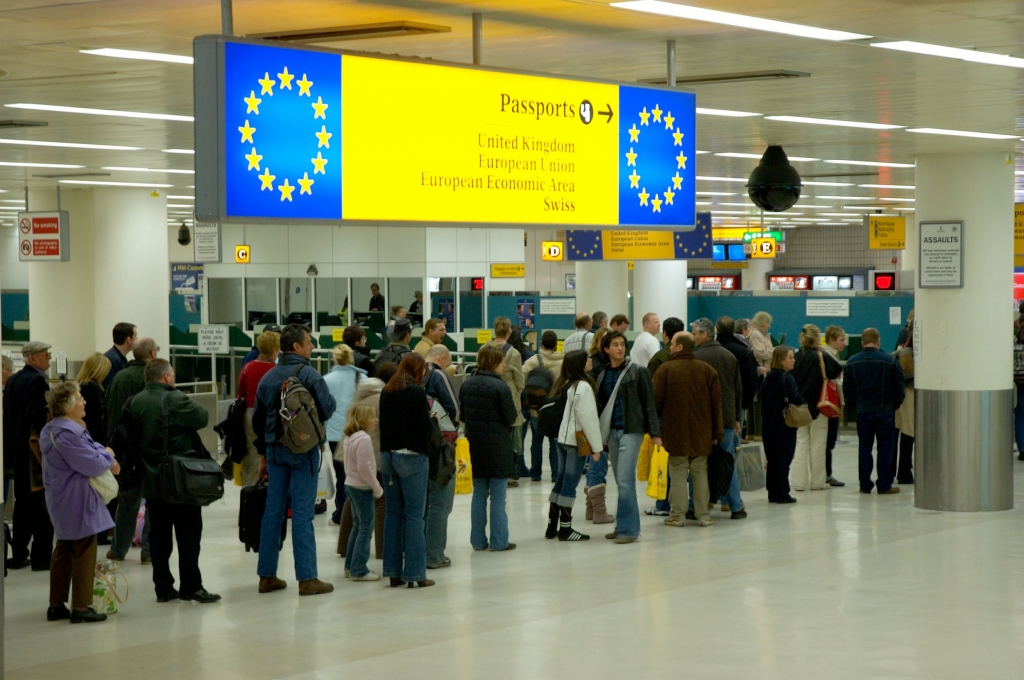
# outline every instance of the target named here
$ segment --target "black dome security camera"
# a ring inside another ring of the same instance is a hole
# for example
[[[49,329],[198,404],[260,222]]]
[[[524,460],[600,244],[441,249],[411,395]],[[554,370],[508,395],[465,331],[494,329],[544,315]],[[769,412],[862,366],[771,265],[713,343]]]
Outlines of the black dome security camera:
[[[185,246],[191,243],[191,236],[190,231],[186,224],[183,221],[178,231],[178,235],[177,240],[180,245]]]
[[[769,212],[782,212],[792,207],[799,199],[802,187],[801,179],[796,169],[791,166],[785,153],[781,146],[774,145],[767,148],[757,168],[752,172],[746,185],[750,199],[760,208]]]

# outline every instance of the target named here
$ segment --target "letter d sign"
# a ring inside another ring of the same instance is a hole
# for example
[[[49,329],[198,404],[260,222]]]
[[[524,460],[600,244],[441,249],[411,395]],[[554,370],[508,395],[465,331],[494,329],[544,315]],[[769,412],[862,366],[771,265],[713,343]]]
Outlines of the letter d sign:
[[[544,241],[541,245],[541,249],[542,261],[562,261],[564,256],[563,242],[553,241]]]

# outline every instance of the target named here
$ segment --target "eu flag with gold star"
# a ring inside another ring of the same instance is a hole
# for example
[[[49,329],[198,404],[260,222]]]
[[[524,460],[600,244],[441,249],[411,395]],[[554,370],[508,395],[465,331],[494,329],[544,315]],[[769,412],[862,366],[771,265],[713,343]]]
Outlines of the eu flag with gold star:
[[[601,230],[568,230],[567,235],[567,260],[603,260],[602,234]]]
[[[619,86],[620,121],[619,126],[619,225],[688,226],[695,224],[695,94],[661,89]]]
[[[229,42],[224,46],[224,148],[227,213],[230,217],[268,217],[316,219],[341,219],[341,56],[335,54]]]
[[[673,242],[676,259],[689,259],[708,258],[712,257],[712,221],[710,212],[698,212],[696,216],[696,225],[693,231],[674,231]]]

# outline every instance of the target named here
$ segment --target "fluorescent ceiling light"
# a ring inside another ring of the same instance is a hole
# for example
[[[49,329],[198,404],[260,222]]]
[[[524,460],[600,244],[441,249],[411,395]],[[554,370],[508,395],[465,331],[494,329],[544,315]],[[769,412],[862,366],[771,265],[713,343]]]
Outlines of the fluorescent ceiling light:
[[[915,168],[914,164],[897,163],[876,161],[841,160],[840,160],[825,160],[824,163],[878,167],[901,168]]]
[[[858,187],[864,188],[887,189],[894,189],[913,190],[917,187],[910,185],[900,185],[878,184],[862,184]]]
[[[831,212],[827,213],[820,213],[819,216],[834,217],[847,217],[851,214],[847,213],[834,213]]]
[[[870,47],[874,47],[961,60],[992,65],[1006,66],[1018,68],[1024,68],[1024,59],[999,54],[911,41],[895,41],[891,42],[872,43]]]
[[[173,174],[194,174],[195,170],[175,169],[156,169],[137,167],[109,166],[111,167],[103,167],[103,170],[136,172],[159,172]]]
[[[704,191],[698,191],[695,195],[702,196],[734,196],[739,195],[738,193],[728,192]]]
[[[805,209],[832,209],[834,206],[822,205],[818,205],[804,204],[798,202],[797,204],[800,208]]]
[[[832,182],[816,181],[812,181],[802,180],[802,186],[820,186],[841,187],[845,187],[854,186],[854,183]]]
[[[193,206],[186,204],[168,204],[167,207],[170,208],[186,208],[191,209],[195,206]]]
[[[713,215],[746,215],[748,211],[724,210],[712,210],[711,213]]]
[[[793,218],[794,223],[795,222],[818,222],[820,218],[814,217],[810,217],[812,218]]]
[[[174,186],[170,184],[140,183],[105,181],[69,180],[57,180],[61,184],[85,185],[104,186],[116,186],[127,187],[150,188],[168,188]]]
[[[697,150],[696,153],[698,155],[705,155],[710,153],[709,151]]]
[[[164,153],[179,154],[185,154],[194,155],[195,151],[191,149],[164,149],[162,150]]]
[[[190,65],[194,63],[194,57],[169,54],[109,48],[100,48],[102,49],[80,50],[81,53],[101,56],[141,60],[155,61],[173,63],[186,64]]]
[[[195,200],[194,196],[180,195],[167,195],[167,198],[172,199]]]
[[[912,198],[891,198],[885,197],[887,198],[881,198],[877,200],[888,202],[916,202],[916,199]]]
[[[764,154],[757,154],[733,152],[724,152],[722,153],[715,153],[715,156],[752,159],[760,160]],[[788,156],[788,161],[805,162],[818,161],[822,159],[816,158],[800,157]]]
[[[711,181],[734,182],[744,183],[748,181],[743,178],[720,177],[712,176],[697,176],[696,179],[706,181]]]
[[[44,141],[12,139],[0,139],[0,144],[69,148],[104,150],[132,151],[141,150],[141,147],[136,147],[113,145],[105,145]]]
[[[758,117],[764,114],[750,112],[716,109],[696,107],[696,113],[702,115],[706,115],[726,117],[735,117],[739,118],[744,117]]]
[[[894,210],[898,212],[914,212],[916,208],[905,207],[901,207],[897,206],[892,208]]]
[[[1012,135],[955,130],[928,128],[908,128],[906,132],[938,135],[964,137],[997,140],[1019,139],[1019,135]]]
[[[870,123],[805,117],[793,116],[765,116],[766,120],[797,123],[823,125],[856,128],[873,129],[880,130],[899,129],[905,126],[876,123]]]
[[[878,206],[843,206],[842,208],[846,210],[856,210],[877,211],[890,208],[882,208]]]
[[[0,199],[0,202],[25,204],[24,203],[24,199]],[[6,193],[6,191],[0,191],[0,193]]]
[[[64,113],[73,113],[106,116],[188,122],[194,122],[194,117],[188,116],[112,110],[50,105],[42,104],[16,103],[14,104],[6,104],[5,107],[10,108],[45,111]]]
[[[849,201],[878,200],[872,197],[852,196],[832,196],[816,195],[815,198],[819,198],[832,200]]]
[[[872,36],[837,30],[825,29],[793,23],[764,19],[752,16],[694,7],[656,0],[633,0],[631,1],[610,3],[612,7],[680,18],[732,26],[801,37],[834,41],[858,40],[871,38]]]
[[[0,166],[21,167],[46,168],[73,169],[86,167],[81,165],[57,164],[22,162],[0,162]]]
[[[704,206],[708,206],[712,205],[712,202],[704,202],[698,201],[694,204],[697,205]]]
[[[722,206],[739,207],[744,207],[755,208],[754,204],[749,202],[721,202],[717,204]]]

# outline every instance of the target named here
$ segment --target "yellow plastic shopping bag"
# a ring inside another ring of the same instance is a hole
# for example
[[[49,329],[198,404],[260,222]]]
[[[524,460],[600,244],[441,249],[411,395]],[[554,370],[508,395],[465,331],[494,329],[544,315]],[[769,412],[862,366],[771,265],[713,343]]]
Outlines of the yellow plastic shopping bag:
[[[654,446],[651,456],[649,474],[646,494],[650,497],[656,500],[663,500],[667,498],[668,482],[668,452],[661,446]]]
[[[471,494],[473,491],[473,480],[469,444],[467,438],[459,437],[455,443],[456,481],[455,494]]]
[[[637,479],[640,481],[645,481],[649,479],[650,471],[650,464],[653,448],[652,440],[649,434],[645,434],[639,453],[637,469]]]
[[[233,481],[235,486],[244,487],[243,474],[243,469],[241,463],[232,463],[233,477]]]

